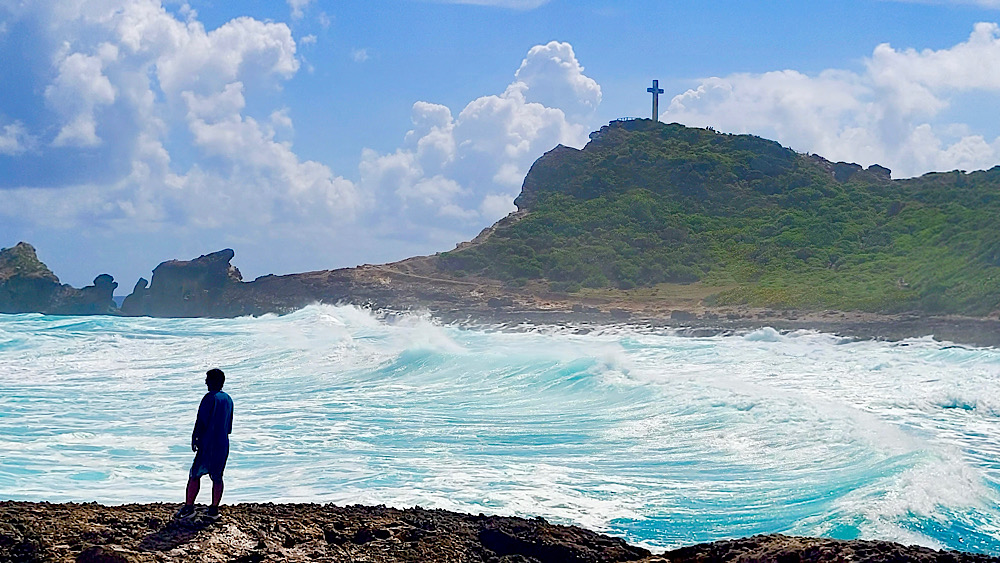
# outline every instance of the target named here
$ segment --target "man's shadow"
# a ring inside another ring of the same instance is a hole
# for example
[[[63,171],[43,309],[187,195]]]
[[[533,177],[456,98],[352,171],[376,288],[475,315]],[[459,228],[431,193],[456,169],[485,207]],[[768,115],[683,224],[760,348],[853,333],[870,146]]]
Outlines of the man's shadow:
[[[196,517],[179,519],[175,518],[168,521],[158,530],[145,536],[138,546],[141,551],[168,551],[188,542],[202,530],[213,525],[216,521],[209,519]]]

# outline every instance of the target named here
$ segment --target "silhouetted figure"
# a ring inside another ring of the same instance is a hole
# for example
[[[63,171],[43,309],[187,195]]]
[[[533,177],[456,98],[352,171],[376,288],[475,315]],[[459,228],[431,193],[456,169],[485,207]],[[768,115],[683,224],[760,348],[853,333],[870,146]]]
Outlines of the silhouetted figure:
[[[196,454],[189,475],[186,492],[186,503],[177,513],[178,518],[194,513],[194,504],[200,489],[200,478],[207,473],[213,482],[212,495],[212,503],[208,510],[208,515],[214,517],[218,515],[218,509],[224,489],[223,474],[229,452],[229,435],[232,431],[233,403],[229,395],[221,390],[225,381],[225,374],[220,369],[212,369],[205,373],[208,391],[201,401],[192,437],[192,449]]]

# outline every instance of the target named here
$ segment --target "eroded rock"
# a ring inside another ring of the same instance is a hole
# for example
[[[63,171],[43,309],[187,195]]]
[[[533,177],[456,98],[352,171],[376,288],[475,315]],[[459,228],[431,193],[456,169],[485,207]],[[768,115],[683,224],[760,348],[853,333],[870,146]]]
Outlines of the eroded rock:
[[[117,314],[117,309],[113,300],[113,293],[117,284],[109,274],[102,274],[96,277],[93,285],[78,289],[61,283],[58,277],[43,263],[38,259],[35,248],[23,241],[10,248],[0,249],[0,313],[25,313],[34,312],[52,314],[88,315],[97,314]]]

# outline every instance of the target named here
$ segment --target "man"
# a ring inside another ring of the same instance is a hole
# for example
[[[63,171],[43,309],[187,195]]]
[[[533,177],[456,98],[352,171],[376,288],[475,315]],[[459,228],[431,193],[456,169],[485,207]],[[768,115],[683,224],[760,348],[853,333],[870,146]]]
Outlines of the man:
[[[194,513],[194,504],[200,489],[200,478],[207,473],[212,481],[212,502],[206,515],[213,518],[217,517],[219,505],[223,492],[223,473],[229,453],[229,435],[232,431],[233,403],[229,395],[221,390],[225,381],[225,374],[219,369],[212,369],[206,372],[206,383],[208,391],[201,401],[192,437],[192,449],[196,454],[189,475],[186,492],[186,504],[177,512],[177,517],[184,517]]]

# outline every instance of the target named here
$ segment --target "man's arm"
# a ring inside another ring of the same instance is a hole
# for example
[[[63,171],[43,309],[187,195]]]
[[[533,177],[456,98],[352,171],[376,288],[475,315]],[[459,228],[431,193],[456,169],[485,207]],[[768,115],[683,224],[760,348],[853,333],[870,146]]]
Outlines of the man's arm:
[[[199,449],[201,438],[205,431],[208,425],[208,419],[210,415],[208,404],[209,396],[206,394],[203,398],[200,404],[195,425],[192,435],[192,451],[196,451]]]

